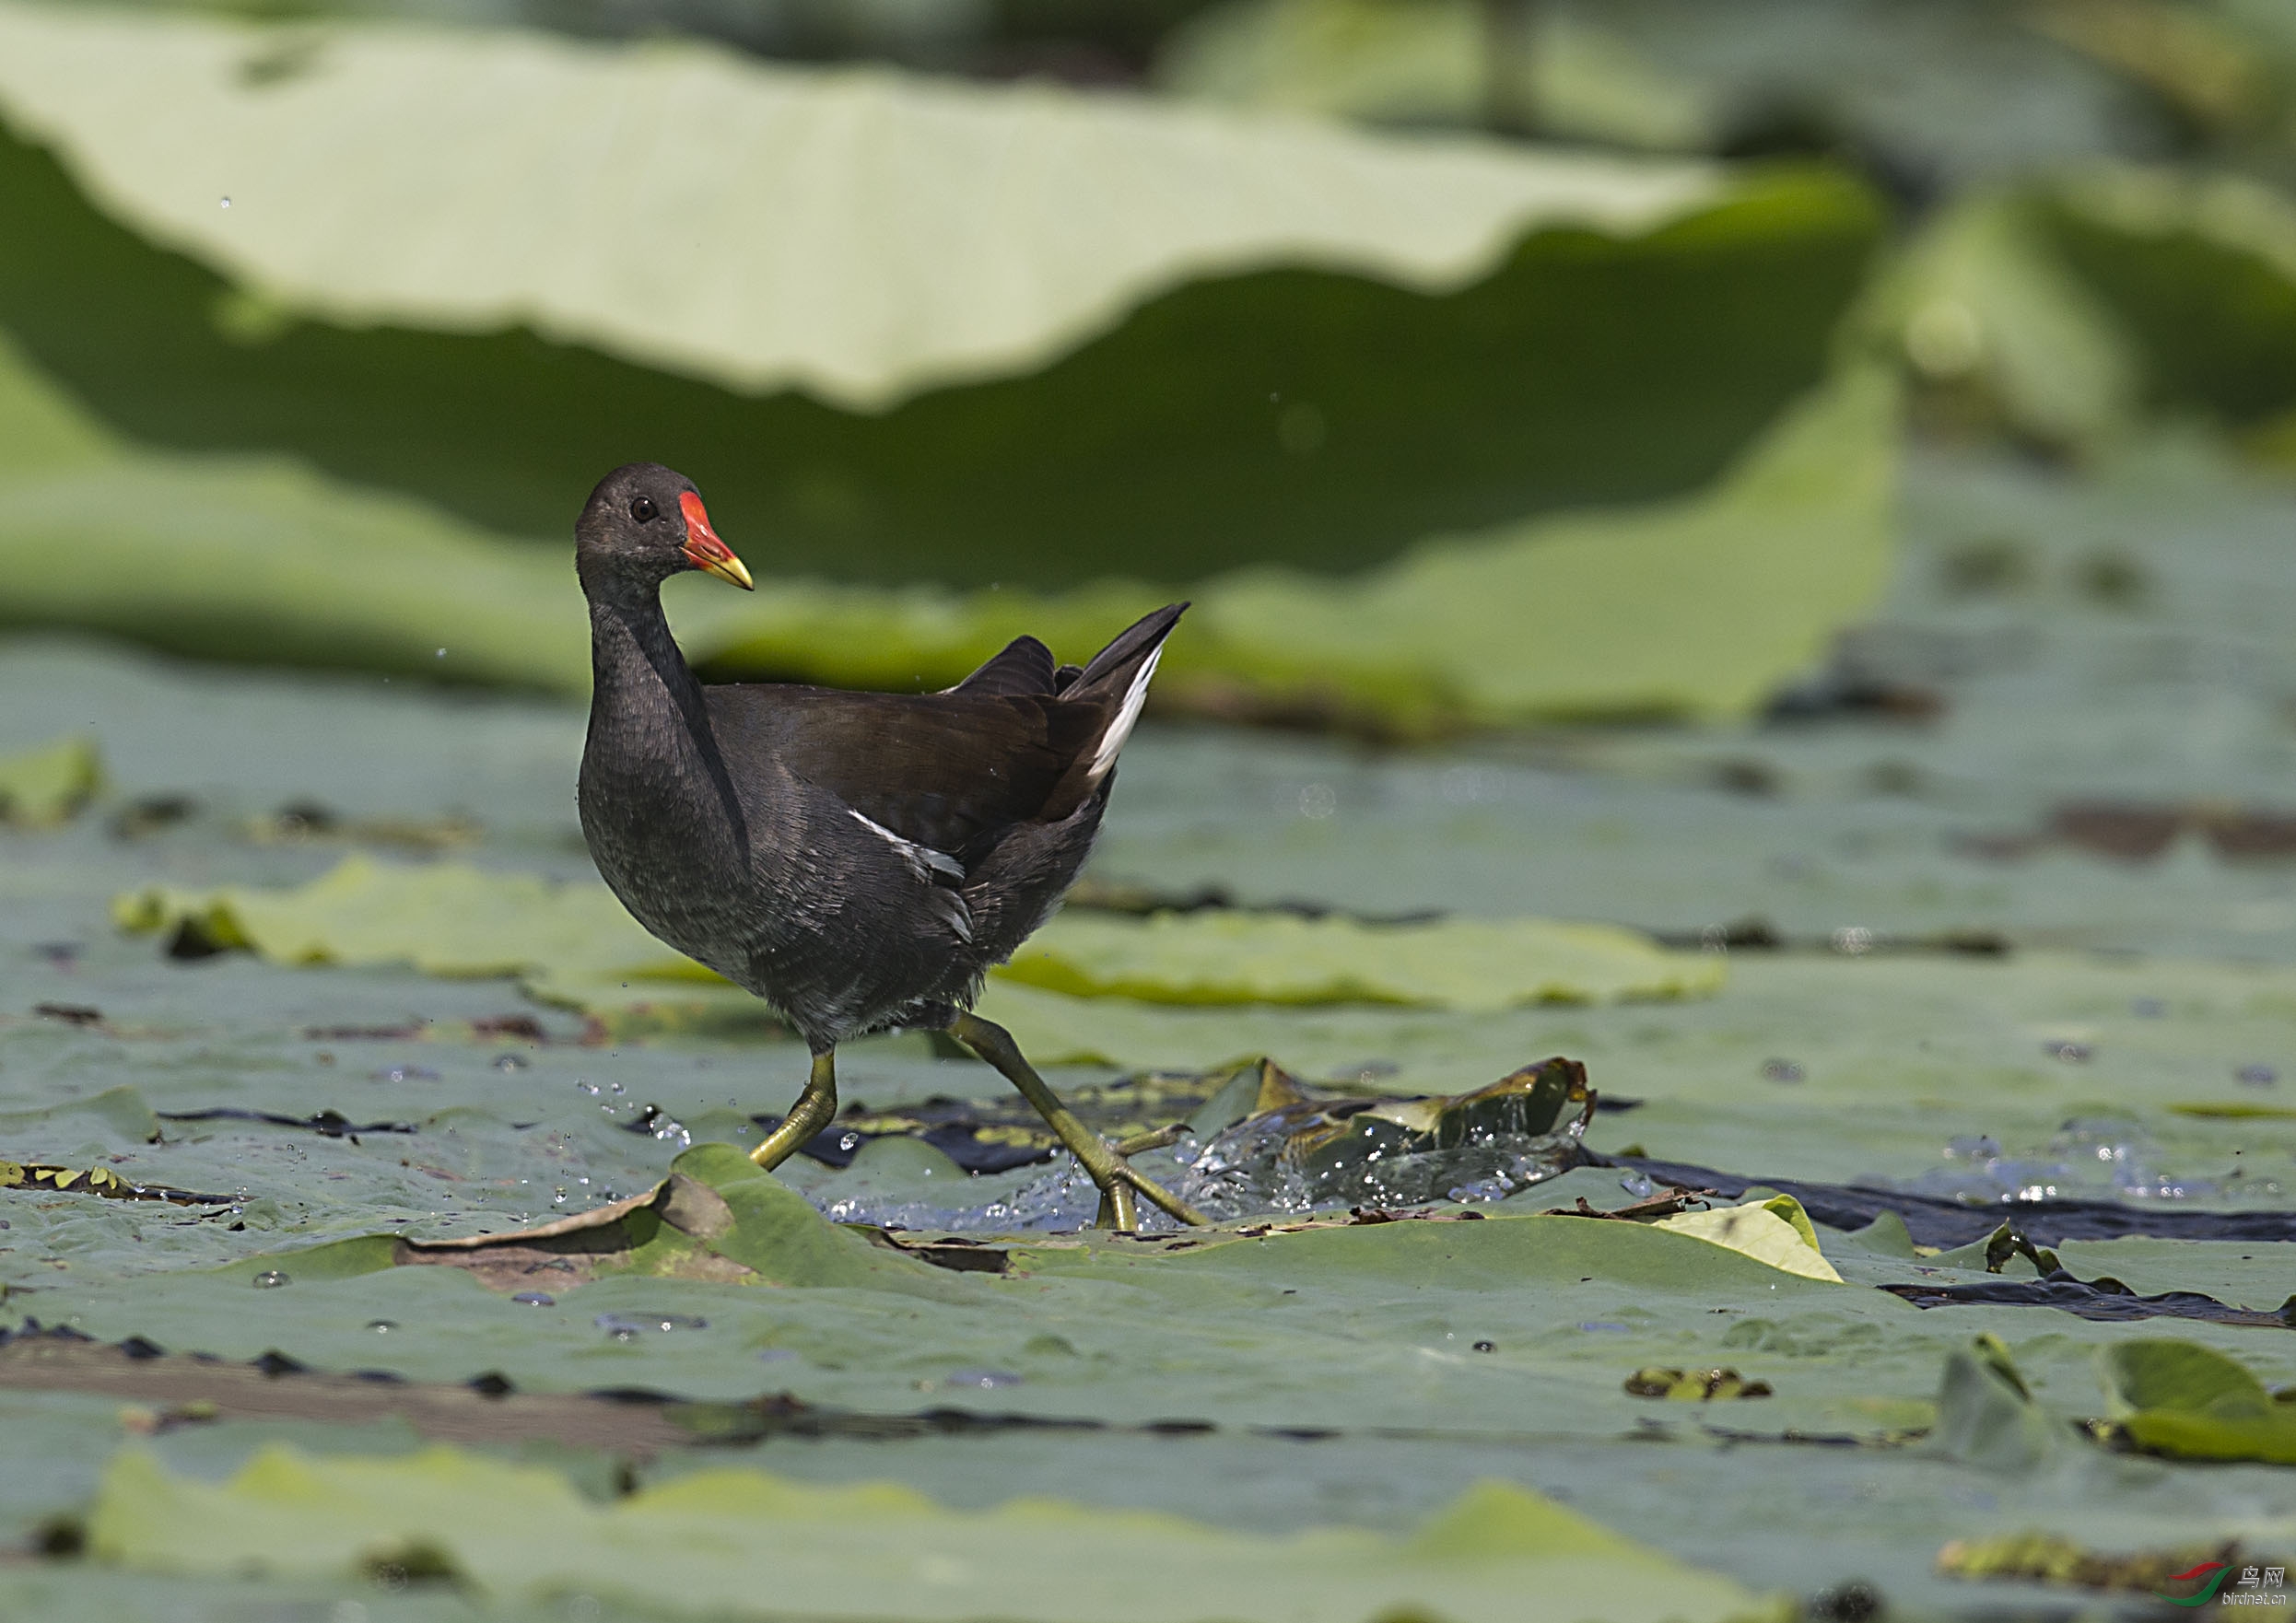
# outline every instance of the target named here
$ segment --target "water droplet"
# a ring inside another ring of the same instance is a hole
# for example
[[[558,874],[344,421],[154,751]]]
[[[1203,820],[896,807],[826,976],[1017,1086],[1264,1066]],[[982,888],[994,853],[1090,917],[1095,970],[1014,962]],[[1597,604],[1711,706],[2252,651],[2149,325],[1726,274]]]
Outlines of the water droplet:
[[[443,659],[447,653],[447,649],[442,647],[435,650],[434,658]]]
[[[1835,930],[1831,937],[1831,945],[1833,951],[1846,956],[1857,957],[1865,955],[1872,951],[1875,943],[1874,932],[1867,927],[1846,926]]]
[[[1806,1073],[1801,1066],[1789,1058],[1774,1057],[1763,1062],[1761,1074],[1768,1080],[1785,1083],[1797,1083],[1805,1080]]]
[[[1329,785],[1318,783],[1305,786],[1298,791],[1298,810],[1301,816],[1313,820],[1329,819],[1337,810],[1336,794]]]
[[[605,1313],[595,1316],[594,1325],[617,1341],[631,1341],[651,1333],[668,1333],[678,1330],[699,1330],[707,1327],[707,1320],[697,1316],[671,1314]]]
[[[547,1293],[539,1291],[524,1291],[514,1294],[510,1299],[514,1303],[538,1307],[549,1307],[556,1305],[555,1297]]]
[[[1009,1372],[982,1369],[969,1369],[951,1372],[943,1384],[950,1386],[990,1389],[1016,1385],[1022,1383],[1022,1376]]]
[[[1493,1341],[1485,1339],[1473,1342],[1473,1350],[1479,1353],[1493,1353],[1496,1351],[1496,1344]]]
[[[228,195],[221,196],[219,205],[222,209],[228,210],[232,205],[232,200]]]
[[[503,1054],[497,1057],[492,1062],[494,1068],[506,1072],[512,1072],[530,1068],[531,1061],[522,1057],[513,1054]]]
[[[254,1275],[251,1282],[255,1289],[274,1289],[286,1286],[291,1282],[288,1275],[279,1270],[267,1270]]]
[[[600,1094],[601,1089],[595,1084],[577,1079],[573,1084],[576,1089],[594,1098]]]
[[[2092,1057],[2093,1050],[2088,1044],[2072,1041],[2054,1041],[2044,1045],[2044,1053],[2061,1061],[2070,1063],[2084,1063]]]
[[[380,1334],[386,1334],[400,1328],[396,1322],[384,1319],[378,1319],[368,1323],[366,1329]]]
[[[2255,1087],[2273,1086],[2278,1079],[2274,1068],[2262,1064],[2250,1064],[2240,1068],[2235,1074],[2238,1080],[2243,1084]]]
[[[411,1080],[439,1080],[439,1073],[434,1069],[416,1065],[391,1065],[369,1073],[372,1080],[392,1082],[402,1082]]]

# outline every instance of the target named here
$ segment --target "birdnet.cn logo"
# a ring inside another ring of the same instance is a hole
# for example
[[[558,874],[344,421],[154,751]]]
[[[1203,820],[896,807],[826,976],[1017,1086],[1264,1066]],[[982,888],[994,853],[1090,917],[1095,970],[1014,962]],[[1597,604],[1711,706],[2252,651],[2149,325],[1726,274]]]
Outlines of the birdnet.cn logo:
[[[2239,1569],[2239,1577],[2232,1578],[2234,1568],[2231,1562],[2204,1562],[2169,1579],[2170,1589],[2155,1592],[2157,1598],[2181,1606],[2198,1607],[2213,1600],[2221,1605],[2286,1605],[2285,1568],[2248,1566]]]

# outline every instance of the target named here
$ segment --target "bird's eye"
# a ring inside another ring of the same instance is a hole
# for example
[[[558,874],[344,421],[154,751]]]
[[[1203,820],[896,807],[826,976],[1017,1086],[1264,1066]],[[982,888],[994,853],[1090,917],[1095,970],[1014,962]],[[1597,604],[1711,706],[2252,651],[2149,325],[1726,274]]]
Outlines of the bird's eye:
[[[658,516],[658,509],[653,500],[649,496],[640,495],[631,502],[629,510],[633,519],[641,523],[650,521]]]

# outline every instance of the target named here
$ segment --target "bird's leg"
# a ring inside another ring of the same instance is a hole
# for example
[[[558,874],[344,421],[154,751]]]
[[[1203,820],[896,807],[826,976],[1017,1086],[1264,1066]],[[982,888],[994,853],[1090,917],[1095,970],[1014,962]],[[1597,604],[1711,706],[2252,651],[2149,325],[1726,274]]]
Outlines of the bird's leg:
[[[810,1077],[796,1103],[784,1118],[750,1154],[751,1161],[768,1171],[780,1164],[834,1120],[838,1106],[833,1049],[813,1055]]]
[[[1135,1192],[1185,1224],[1202,1226],[1210,1220],[1128,1165],[1105,1140],[1083,1124],[1033,1069],[1005,1029],[965,1010],[955,1010],[947,1029],[955,1038],[1001,1072],[1018,1090],[1084,1169],[1102,1196],[1096,1225],[1125,1230],[1136,1229]]]

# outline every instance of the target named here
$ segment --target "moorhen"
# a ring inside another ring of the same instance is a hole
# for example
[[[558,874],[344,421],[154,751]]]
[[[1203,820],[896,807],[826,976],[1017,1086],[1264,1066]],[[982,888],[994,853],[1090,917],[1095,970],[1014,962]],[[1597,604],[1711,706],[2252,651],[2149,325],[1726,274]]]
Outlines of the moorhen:
[[[1141,1173],[1071,1113],[1025,1060],[1008,1032],[969,1011],[988,967],[1004,960],[1049,917],[1087,858],[1108,800],[1118,755],[1138,718],[1163,645],[1187,604],[1166,606],[1127,628],[1082,668],[1057,665],[1044,643],[1024,635],[946,692],[896,695],[768,683],[703,686],[690,671],[663,618],[658,590],[671,575],[696,568],[750,590],[746,568],[713,531],[694,483],[660,464],[629,463],[596,486],[577,525],[577,565],[592,623],[594,688],[578,797],[581,827],[600,873],[634,917],[654,935],[763,999],[809,1043],[812,1072],[794,1107],[751,1156],[773,1168],[830,1124],[837,1109],[833,1052],[846,1039],[897,1026],[947,1032],[1003,1074],[1042,1115],[1100,1190],[1103,1226],[1136,1228],[1135,1192],[1187,1223],[1206,1220]]]

